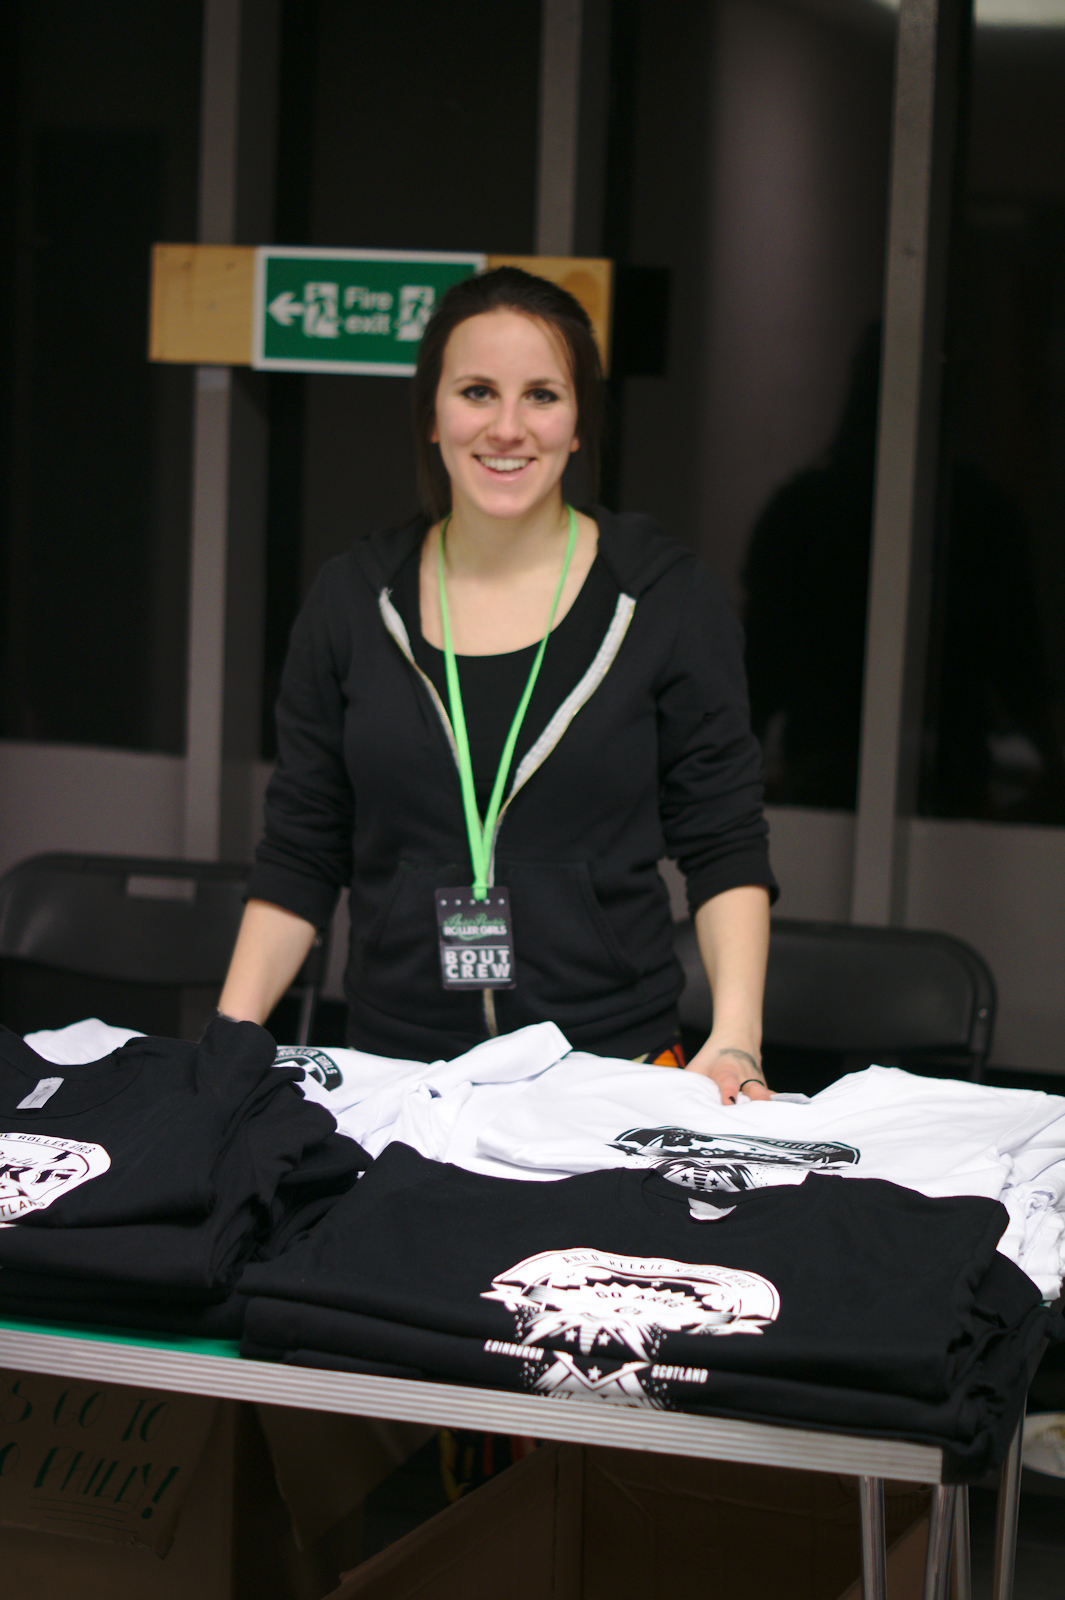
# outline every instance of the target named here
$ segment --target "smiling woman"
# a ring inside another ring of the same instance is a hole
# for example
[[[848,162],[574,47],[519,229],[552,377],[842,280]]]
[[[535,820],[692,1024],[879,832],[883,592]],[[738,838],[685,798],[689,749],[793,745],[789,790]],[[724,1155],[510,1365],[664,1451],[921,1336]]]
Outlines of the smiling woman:
[[[560,482],[570,454],[578,448],[576,403],[565,350],[544,324],[518,312],[495,309],[462,322],[447,342],[429,442],[436,444],[450,484],[452,507],[445,521],[434,524],[424,545],[421,576],[421,626],[424,637],[440,649],[444,643],[436,569],[442,548],[447,579],[453,646],[463,655],[491,655],[540,642],[569,534],[569,517],[561,502]],[[560,623],[582,587],[596,555],[598,533],[594,519],[579,514],[574,552],[567,566],[554,619]]]
[[[436,399],[436,417],[430,438],[437,446],[451,485],[453,517],[476,520],[480,516],[525,520],[553,504],[569,455],[578,448],[575,400],[564,354],[542,324],[517,312],[501,310],[475,316],[459,326],[448,342]]]
[[[776,890],[767,858],[759,753],[748,726],[739,630],[720,591],[690,552],[643,517],[567,507],[560,488],[567,461],[580,449],[594,482],[601,420],[601,370],[587,315],[565,290],[511,267],[460,282],[443,300],[423,338],[412,394],[424,515],[404,529],[375,532],[325,568],[295,627],[278,710],[279,763],[267,796],[266,829],[221,1006],[228,1015],[262,1021],[332,911],[339,888],[350,883],[349,1043],[380,1054],[425,1060],[456,1055],[490,1034],[552,1019],[576,1046],[610,1055],[656,1057],[675,1041],[681,974],[672,947],[669,899],[655,862],[670,853],[682,866],[716,1004],[713,1032],[690,1066],[715,1080],[725,1101],[767,1096],[759,1064],[769,894]]]
[[[597,488],[603,411],[603,376],[598,351],[588,317],[575,299],[556,285],[513,267],[506,267],[457,283],[438,308],[421,343],[412,396],[420,489],[427,513],[438,520],[452,507],[452,483],[441,451],[434,449],[446,358],[454,356],[461,367],[454,344],[468,323],[493,314],[504,314],[512,324],[523,323],[526,333],[537,332],[547,341],[547,349],[539,348],[548,369],[541,375],[549,380],[545,387],[568,392],[569,403],[575,408],[575,446],[582,450],[593,491]],[[535,351],[525,351],[535,369]],[[528,379],[538,375],[530,369]]]

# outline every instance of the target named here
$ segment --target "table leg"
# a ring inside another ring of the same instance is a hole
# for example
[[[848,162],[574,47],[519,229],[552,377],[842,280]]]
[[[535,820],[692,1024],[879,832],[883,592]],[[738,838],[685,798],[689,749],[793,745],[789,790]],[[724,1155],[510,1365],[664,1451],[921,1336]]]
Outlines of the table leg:
[[[968,1487],[964,1485],[957,1488],[954,1530],[953,1553],[953,1582],[951,1590],[951,1600],[971,1600],[972,1593],[971,1578],[971,1550]]]
[[[1022,1459],[1021,1455],[1024,1415],[1023,1410],[1001,1471],[997,1507],[993,1591],[993,1600],[1012,1600],[1016,1552]]]
[[[863,1476],[859,1480],[862,1545],[863,1600],[887,1600],[884,1501],[883,1479]]]
[[[951,1548],[957,1490],[954,1486],[935,1485],[930,1510],[930,1524],[924,1584],[924,1600],[946,1600],[950,1573]]]

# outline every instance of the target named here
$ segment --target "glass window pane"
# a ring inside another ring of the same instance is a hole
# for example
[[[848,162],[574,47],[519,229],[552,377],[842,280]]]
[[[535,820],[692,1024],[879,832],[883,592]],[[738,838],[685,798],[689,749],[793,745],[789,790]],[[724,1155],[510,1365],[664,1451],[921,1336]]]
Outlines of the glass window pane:
[[[671,289],[670,333],[662,369],[616,384],[621,412],[614,491],[622,507],[648,511],[707,558],[725,580],[746,622],[753,720],[765,748],[771,802],[854,807],[862,678],[896,17],[870,0],[724,0],[685,10],[685,27],[663,26],[659,7],[637,8],[628,233],[609,252],[642,266],[668,267]]]
[[[925,815],[1065,824],[1062,748],[1065,728],[1065,542],[1065,233],[1065,5],[990,1],[977,7],[962,190],[951,264],[944,430],[937,559],[920,804]],[[1031,18],[1056,18],[1057,26],[1032,26]]]
[[[20,6],[21,26],[12,70],[16,91],[5,106],[16,159],[3,278],[12,331],[5,411],[10,421],[11,487],[0,522],[0,736],[180,753],[183,747],[191,393],[188,370],[151,366],[147,359],[148,254],[153,240],[195,237],[201,13],[198,4],[167,0],[146,7],[133,0],[92,8],[65,0]]]
[[[384,5],[370,13],[348,0],[285,0],[282,8],[276,242],[334,247],[531,253],[534,245],[541,0],[510,0],[503,18],[496,0],[466,0],[459,20],[454,6]],[[274,709],[291,623],[322,563],[374,528],[405,523],[417,507],[408,379],[395,377],[270,373],[270,443],[262,755],[269,760],[276,752]]]

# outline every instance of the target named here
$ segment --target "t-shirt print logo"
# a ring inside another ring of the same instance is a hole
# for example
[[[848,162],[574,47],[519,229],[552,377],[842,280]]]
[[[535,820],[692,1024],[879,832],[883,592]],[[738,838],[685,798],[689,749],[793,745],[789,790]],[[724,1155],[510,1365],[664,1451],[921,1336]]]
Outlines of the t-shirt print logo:
[[[64,1194],[108,1170],[111,1164],[109,1154],[98,1144],[66,1140],[54,1136],[17,1132],[0,1132],[0,1225],[10,1226],[29,1213],[45,1209]]]
[[[632,1128],[611,1141],[610,1148],[641,1158],[668,1179],[691,1189],[736,1191],[789,1182],[799,1182],[812,1169],[837,1169],[860,1162],[860,1150],[839,1142],[808,1142],[742,1135],[711,1135],[683,1127]]]
[[[663,1408],[658,1397],[643,1387],[648,1364],[644,1362],[630,1362],[604,1372],[595,1367],[584,1369],[566,1352],[554,1352],[548,1367],[537,1376],[532,1386],[536,1392],[559,1398],[593,1399],[618,1405]]]
[[[612,1255],[589,1247],[542,1252],[498,1275],[482,1297],[500,1302],[514,1314],[523,1344],[570,1342],[585,1357],[598,1347],[618,1342],[643,1361],[650,1360],[668,1334],[706,1335],[758,1334],[779,1315],[779,1292],[768,1280],[750,1271],[656,1258],[634,1258]]]
[[[338,1066],[322,1051],[308,1047],[281,1046],[276,1051],[275,1062],[303,1067],[308,1075],[314,1079],[327,1090],[334,1090],[342,1084],[343,1076]]]

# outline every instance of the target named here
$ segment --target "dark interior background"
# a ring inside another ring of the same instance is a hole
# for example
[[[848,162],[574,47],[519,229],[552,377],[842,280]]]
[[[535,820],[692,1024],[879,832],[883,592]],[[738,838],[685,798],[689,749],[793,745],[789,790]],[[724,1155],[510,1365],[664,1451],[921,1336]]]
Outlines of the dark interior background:
[[[653,514],[719,571],[746,623],[753,712],[775,805],[854,807],[870,528],[895,18],[873,0],[681,0],[666,10],[645,0],[585,0],[576,251],[615,259],[618,287],[603,500]],[[192,373],[145,360],[149,244],[195,238],[202,13],[197,0],[26,0],[12,9],[0,101],[10,203],[3,211],[0,443],[6,468],[0,508],[0,738],[182,754],[184,739]],[[1065,823],[1065,576],[1061,510],[1065,456],[1065,28],[976,28],[971,49],[953,231],[937,564],[920,801],[924,815]],[[344,0],[282,0],[273,239],[277,243],[530,252],[534,249],[540,3],[509,0],[504,26],[487,0],[456,7],[398,4],[367,14]],[[291,620],[319,564],[371,527],[405,518],[415,506],[407,379],[238,373],[242,400],[269,423],[269,452],[261,755],[272,756],[274,701]]]

